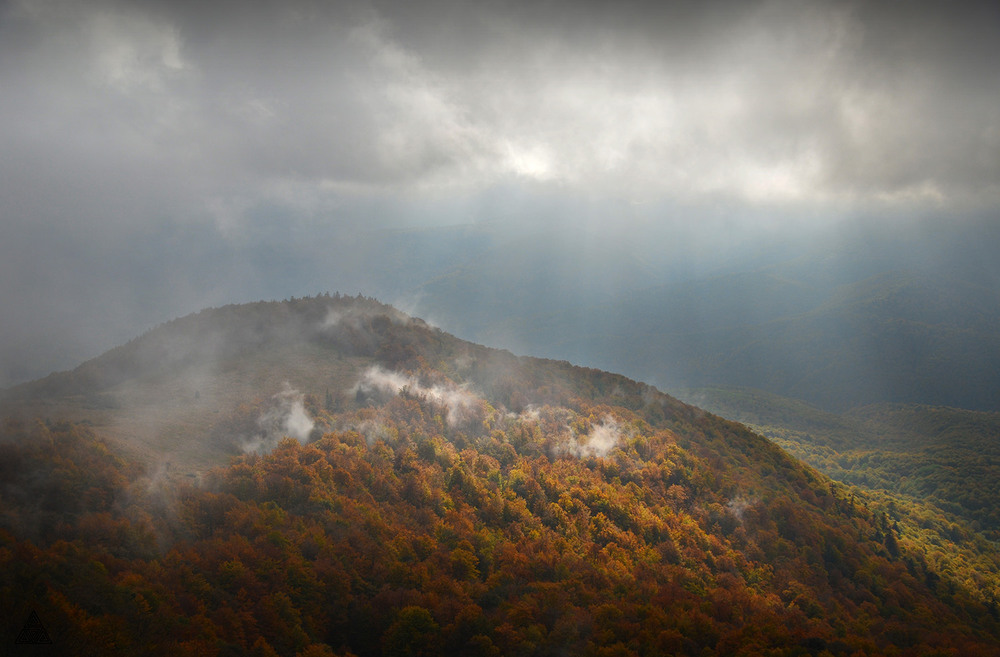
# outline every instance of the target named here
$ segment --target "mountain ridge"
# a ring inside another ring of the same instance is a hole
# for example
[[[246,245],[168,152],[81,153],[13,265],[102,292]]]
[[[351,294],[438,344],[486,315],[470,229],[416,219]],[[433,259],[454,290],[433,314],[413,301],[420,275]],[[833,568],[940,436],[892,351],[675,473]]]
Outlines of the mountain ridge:
[[[559,654],[810,654],[859,655],[998,654],[995,581],[968,582],[940,565],[931,549],[889,508],[826,478],[754,432],[620,375],[506,352],[459,340],[373,300],[321,297],[222,308],[154,332],[46,391],[50,396],[6,402],[51,412],[47,420],[6,420],[0,458],[0,586],[34,592],[0,602],[3,619],[18,619],[35,607],[52,635],[97,653],[111,641],[125,654],[251,654]],[[118,451],[134,440],[150,407],[176,404],[165,444],[194,450],[211,443],[196,477],[153,458],[144,464]],[[118,407],[88,408],[80,381],[103,381]],[[225,329],[219,359],[204,362],[217,344],[204,338],[219,324]],[[153,367],[124,382],[100,376],[102,367],[119,374]],[[195,370],[215,379],[198,394],[190,388]],[[200,326],[192,341],[173,342],[174,330]],[[193,344],[197,358],[156,358],[183,352],[177,345]],[[199,426],[215,410],[219,418],[209,427]]]

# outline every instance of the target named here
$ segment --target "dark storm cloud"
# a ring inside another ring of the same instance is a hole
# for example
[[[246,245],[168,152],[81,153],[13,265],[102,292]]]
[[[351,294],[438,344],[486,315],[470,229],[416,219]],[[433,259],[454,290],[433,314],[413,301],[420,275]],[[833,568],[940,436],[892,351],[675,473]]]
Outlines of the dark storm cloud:
[[[251,183],[297,180],[347,187],[488,186],[506,175],[650,195],[721,192],[739,197],[813,199],[827,194],[981,193],[993,187],[997,176],[997,19],[991,6],[923,6],[902,11],[877,3],[787,2],[735,3],[495,3],[327,3],[302,1],[290,3],[19,3],[8,6],[5,34],[22,34],[5,47],[11,81],[23,92],[7,106],[7,125],[27,127],[33,146],[159,165],[172,163],[212,194]]]
[[[630,203],[633,228],[676,220],[661,208],[684,204],[686,221],[727,208],[726,225],[754,230],[762,208],[792,204],[806,215],[836,216],[838,207],[885,209],[916,205],[996,207],[1000,174],[1000,82],[997,71],[1000,26],[995,3],[751,2],[362,2],[235,2],[14,0],[0,3],[0,300],[4,309],[0,382],[45,372],[61,349],[79,358],[110,346],[138,329],[210,303],[385,282],[378,262],[364,261],[366,231],[382,226],[473,221],[501,212],[552,222],[568,211],[600,225],[601,212],[578,213],[581,204]],[[50,354],[26,363],[25,353]]]
[[[989,195],[995,201],[998,173],[997,46],[1000,26],[995,3],[854,3],[840,2],[680,3],[548,3],[497,3],[471,8],[461,3],[435,3],[436,11],[386,9],[388,38],[423,57],[424,63],[451,80],[462,103],[480,120],[485,134],[506,140],[507,165],[522,174],[659,194],[728,193],[750,199],[902,199]]]

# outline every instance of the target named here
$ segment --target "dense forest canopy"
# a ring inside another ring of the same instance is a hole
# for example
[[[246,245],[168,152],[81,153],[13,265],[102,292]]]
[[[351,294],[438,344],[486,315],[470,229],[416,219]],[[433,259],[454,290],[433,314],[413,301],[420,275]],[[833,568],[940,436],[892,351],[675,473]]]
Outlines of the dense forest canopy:
[[[0,552],[5,630],[14,637],[34,611],[53,641],[84,654],[290,654],[317,655],[520,654],[834,654],[997,654],[999,631],[993,573],[972,582],[941,569],[929,546],[886,507],[803,466],[763,437],[623,377],[557,362],[519,357],[463,342],[369,300],[321,297],[219,309],[173,322],[100,359],[20,394],[47,397],[51,410],[71,411],[81,381],[102,381],[102,392],[127,405],[129,377],[155,379],[165,392],[189,369],[179,336],[224,335],[219,371],[301,342],[331,357],[312,364],[350,362],[337,386],[319,377],[313,390],[261,390],[256,398],[227,409],[208,436],[239,457],[195,476],[140,459],[97,421],[11,419],[3,426]],[[300,406],[310,425],[292,438],[269,434],[290,428]],[[145,360],[169,343],[173,359]]]

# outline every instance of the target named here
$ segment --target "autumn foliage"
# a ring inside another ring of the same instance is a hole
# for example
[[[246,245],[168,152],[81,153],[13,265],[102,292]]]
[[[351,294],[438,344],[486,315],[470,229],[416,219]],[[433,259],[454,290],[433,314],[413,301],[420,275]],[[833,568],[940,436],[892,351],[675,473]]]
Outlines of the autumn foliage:
[[[310,404],[320,438],[304,443],[288,438],[267,454],[246,454],[195,481],[138,467],[90,428],[78,424],[7,422],[0,445],[0,609],[7,646],[34,610],[61,653],[92,655],[594,655],[1000,655],[997,610],[939,576],[881,512],[739,425],[706,414],[623,377],[489,351],[442,354],[436,332],[423,329],[376,347],[378,366],[406,378],[402,389],[355,395],[332,409]],[[376,327],[387,337],[403,330],[390,322]]]

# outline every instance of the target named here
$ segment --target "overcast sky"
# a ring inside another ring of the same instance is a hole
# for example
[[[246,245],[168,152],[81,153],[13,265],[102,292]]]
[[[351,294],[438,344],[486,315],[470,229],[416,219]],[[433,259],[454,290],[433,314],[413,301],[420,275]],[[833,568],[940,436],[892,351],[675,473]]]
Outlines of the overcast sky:
[[[352,262],[354,277],[332,260],[344,261],[345,244],[369,229],[498,220],[495,203],[533,221],[622,222],[597,210],[566,217],[558,208],[633,207],[629,231],[672,220],[659,207],[705,208],[725,209],[727,225],[752,232],[762,216],[796,217],[798,222],[922,214],[947,219],[963,212],[995,217],[1000,203],[1000,4],[957,2],[582,2],[578,1],[412,2],[0,0],[0,385],[72,365],[162,321],[212,304],[332,290],[366,293],[363,263]]]

